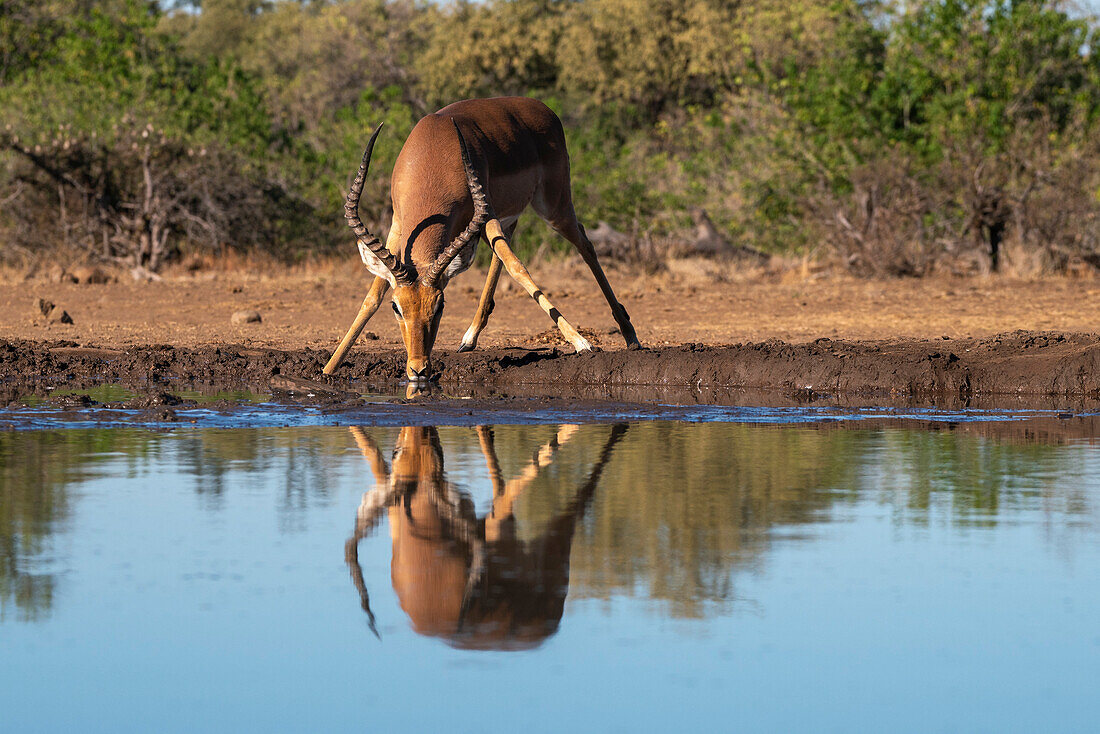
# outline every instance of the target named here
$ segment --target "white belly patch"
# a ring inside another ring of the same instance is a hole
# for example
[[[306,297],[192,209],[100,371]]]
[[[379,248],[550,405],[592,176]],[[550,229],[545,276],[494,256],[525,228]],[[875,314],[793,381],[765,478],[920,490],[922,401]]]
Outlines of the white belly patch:
[[[468,269],[473,264],[477,250],[482,238],[478,237],[459,252],[446,269],[443,276],[448,280]],[[513,216],[500,219],[502,229],[506,230],[513,226],[518,219],[518,216]]]

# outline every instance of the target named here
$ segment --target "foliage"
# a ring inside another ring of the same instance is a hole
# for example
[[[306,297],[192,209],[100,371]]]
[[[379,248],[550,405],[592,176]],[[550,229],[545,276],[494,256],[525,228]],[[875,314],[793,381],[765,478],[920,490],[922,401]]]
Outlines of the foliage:
[[[695,210],[704,208],[728,238],[769,252],[836,253],[853,270],[868,274],[921,274],[971,258],[984,270],[1027,260],[1058,268],[1077,258],[1100,258],[1100,153],[1096,142],[1100,95],[1095,26],[1052,0],[926,0],[894,6],[879,0],[756,0],[492,0],[444,5],[416,0],[206,0],[191,11],[137,0],[0,1],[0,106],[7,129],[0,133],[0,257],[36,257],[59,247],[154,268],[186,247],[259,247],[292,259],[349,246],[339,209],[364,141],[376,124],[386,121],[361,208],[376,228],[386,225],[388,173],[402,140],[419,117],[457,98],[511,94],[538,95],[564,118],[571,152],[575,197],[584,222],[605,221],[638,239],[684,234]],[[565,245],[546,230],[523,224],[520,243]]]
[[[70,26],[45,55],[50,59],[12,74],[0,95],[9,122],[2,142],[14,155],[5,168],[11,188],[6,213],[14,244],[30,252],[61,245],[155,270],[171,252],[173,237],[216,246],[232,238],[241,244],[258,243],[273,231],[268,216],[275,205],[285,206],[288,196],[266,177],[261,162],[271,146],[271,131],[255,81],[225,62],[191,63],[173,51],[172,41],[154,32],[154,7],[132,1],[119,4],[113,16],[99,6],[65,19]]]
[[[485,3],[460,2],[450,11],[433,17],[430,34],[414,66],[429,106],[433,109],[463,98],[534,94],[539,95],[553,89],[560,72],[557,56],[566,13],[571,5],[570,0],[491,0]]]

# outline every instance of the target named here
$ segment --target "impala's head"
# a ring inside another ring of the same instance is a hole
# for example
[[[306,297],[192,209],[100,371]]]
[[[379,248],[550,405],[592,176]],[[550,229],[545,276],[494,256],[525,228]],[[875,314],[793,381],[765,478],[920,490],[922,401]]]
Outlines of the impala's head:
[[[487,198],[474,170],[465,141],[456,122],[454,124],[459,143],[461,158],[474,208],[474,213],[468,225],[451,243],[432,254],[435,258],[422,262],[403,262],[366,229],[358,215],[358,205],[374,144],[381,127],[376,130],[370,139],[345,203],[345,218],[357,236],[361,257],[371,273],[386,279],[393,289],[392,307],[400,328],[407,355],[406,375],[410,382],[426,382],[431,376],[431,355],[444,305],[443,290],[446,283],[445,271],[452,260],[476,238],[491,215]]]
[[[431,355],[444,305],[443,289],[417,281],[410,285],[396,287],[393,294],[391,306],[398,323],[407,354],[406,375],[410,382],[423,382],[429,379],[431,371]]]

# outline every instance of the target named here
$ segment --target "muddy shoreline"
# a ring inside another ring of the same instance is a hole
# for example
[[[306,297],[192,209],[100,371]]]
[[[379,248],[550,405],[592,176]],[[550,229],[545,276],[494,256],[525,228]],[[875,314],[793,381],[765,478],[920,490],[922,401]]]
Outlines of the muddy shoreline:
[[[860,342],[820,339],[804,345],[770,341],[722,346],[687,345],[629,351],[605,351],[577,356],[562,348],[488,349],[470,353],[438,352],[434,355],[439,374],[438,392],[485,399],[509,396],[658,403],[663,402],[744,405],[801,405],[827,401],[850,405],[929,405],[943,407],[1086,408],[1100,406],[1100,335],[1021,331],[983,338]],[[281,350],[230,345],[189,347],[152,345],[113,349],[69,341],[0,340],[0,404],[9,404],[30,394],[107,384],[123,386],[146,396],[191,386],[284,393],[296,399],[335,404],[364,393],[403,395],[404,353],[392,350],[356,349],[335,376],[320,374],[329,352],[315,349]]]

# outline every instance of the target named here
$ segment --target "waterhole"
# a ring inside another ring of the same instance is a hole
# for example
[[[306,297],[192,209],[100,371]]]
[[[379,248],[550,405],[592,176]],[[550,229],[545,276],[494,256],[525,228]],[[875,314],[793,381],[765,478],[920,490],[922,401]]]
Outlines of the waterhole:
[[[1100,521],[1100,449],[1090,426],[1056,418],[928,421],[919,420],[641,421],[459,426],[341,425],[234,428],[75,428],[0,432],[0,718],[3,731],[485,731],[679,731],[685,723],[711,731],[990,731],[1091,730],[1100,716]]]

